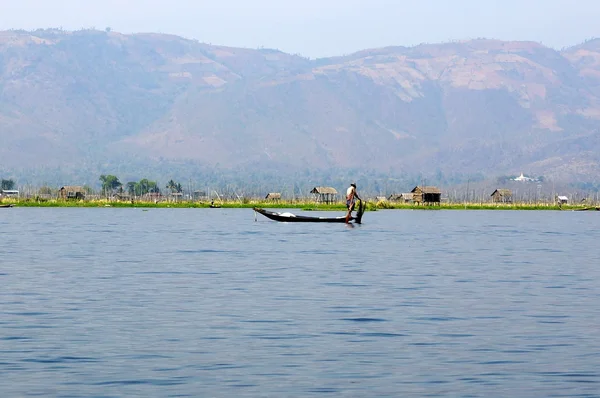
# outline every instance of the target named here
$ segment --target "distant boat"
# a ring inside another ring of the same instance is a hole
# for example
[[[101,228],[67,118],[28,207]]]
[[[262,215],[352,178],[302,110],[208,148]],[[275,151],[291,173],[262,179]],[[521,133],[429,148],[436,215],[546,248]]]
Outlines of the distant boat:
[[[280,222],[306,222],[337,223],[345,223],[346,219],[346,216],[330,217],[318,217],[297,215],[287,212],[282,212],[284,213],[270,211],[260,208],[252,208],[255,212],[259,213],[272,220]],[[364,202],[360,201],[357,211],[355,216],[350,217],[349,221],[359,224],[362,222],[362,216],[365,210]]]
[[[7,208],[14,207],[14,204],[2,204],[1,206],[0,204],[0,208]]]

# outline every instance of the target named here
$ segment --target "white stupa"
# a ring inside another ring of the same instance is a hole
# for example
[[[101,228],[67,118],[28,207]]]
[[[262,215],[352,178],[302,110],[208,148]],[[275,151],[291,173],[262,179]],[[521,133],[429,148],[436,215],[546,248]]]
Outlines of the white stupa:
[[[525,175],[521,172],[520,176],[515,178],[514,177],[514,181],[533,181],[534,179],[529,177],[523,176]]]

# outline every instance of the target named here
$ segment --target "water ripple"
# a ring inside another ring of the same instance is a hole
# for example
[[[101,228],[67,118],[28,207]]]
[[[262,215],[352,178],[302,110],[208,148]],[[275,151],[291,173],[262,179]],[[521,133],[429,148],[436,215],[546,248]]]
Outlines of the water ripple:
[[[43,396],[78,397],[162,396],[330,396],[597,397],[600,386],[600,344],[597,334],[600,311],[600,249],[597,244],[600,234],[595,217],[575,212],[368,211],[360,229],[339,225],[281,224],[266,220],[256,221],[249,209],[151,209],[19,209],[3,214],[0,245],[0,397]],[[69,219],[69,228],[56,228]]]

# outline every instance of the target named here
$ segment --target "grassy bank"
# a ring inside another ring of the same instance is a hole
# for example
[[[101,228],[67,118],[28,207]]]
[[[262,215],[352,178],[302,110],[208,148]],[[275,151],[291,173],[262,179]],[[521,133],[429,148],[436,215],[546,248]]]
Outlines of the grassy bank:
[[[99,200],[66,200],[50,199],[20,199],[6,198],[1,200],[0,204],[13,204],[17,207],[90,207],[94,208],[105,207],[134,208],[210,208],[210,202],[196,202],[184,201],[176,202],[162,201],[157,203],[137,201],[112,201],[107,199]],[[560,207],[554,204],[528,203],[501,204],[487,203],[444,203],[433,206],[422,206],[413,204],[386,202],[367,202],[367,210],[372,211],[383,209],[420,210],[549,210],[582,210],[587,208],[594,210],[596,205],[564,205]],[[299,209],[306,211],[345,211],[345,203],[323,204],[317,204],[313,201],[289,201],[269,202],[262,200],[251,200],[245,199],[241,201],[226,201],[214,203],[222,208],[249,208],[253,207]]]
[[[430,206],[423,206],[411,204],[378,204],[378,208],[387,209],[401,209],[424,210],[573,210],[586,208],[583,206],[576,206],[564,205],[560,206],[552,204],[519,203],[509,204],[481,203],[445,203],[440,205]]]
[[[137,201],[133,202],[125,201],[97,200],[57,200],[13,199],[5,199],[0,201],[0,204],[12,204],[16,207],[79,207],[96,208],[101,207],[136,208],[211,208],[211,204],[207,202],[200,202],[182,201],[176,202],[162,201],[158,203]],[[221,208],[251,208],[255,207],[272,208],[294,208],[308,211],[345,210],[345,204],[340,203],[332,204],[316,204],[311,201],[278,202],[278,203],[248,200],[243,202],[237,201],[227,201],[215,203],[214,205]],[[367,204],[372,210],[376,210],[375,204]]]

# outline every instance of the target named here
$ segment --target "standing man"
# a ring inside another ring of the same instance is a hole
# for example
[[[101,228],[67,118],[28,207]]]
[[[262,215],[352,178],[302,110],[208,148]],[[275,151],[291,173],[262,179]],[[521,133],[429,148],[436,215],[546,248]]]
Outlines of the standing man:
[[[361,200],[357,193],[356,188],[356,183],[352,182],[347,190],[346,195],[346,196],[347,213],[345,223],[349,223],[352,211],[354,210],[355,202],[356,199]]]

